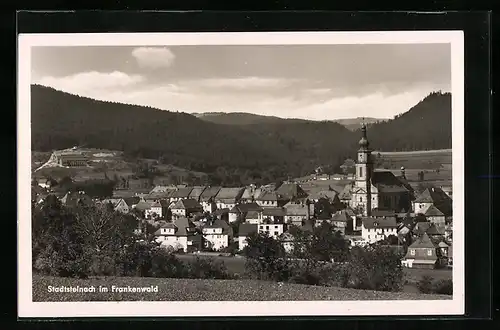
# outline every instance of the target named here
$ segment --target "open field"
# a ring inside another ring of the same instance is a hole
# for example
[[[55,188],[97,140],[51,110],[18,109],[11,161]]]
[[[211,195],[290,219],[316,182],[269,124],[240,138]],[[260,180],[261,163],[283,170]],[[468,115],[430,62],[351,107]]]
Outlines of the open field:
[[[307,285],[270,282],[250,280],[221,280],[187,279],[120,277],[106,277],[86,279],[63,278],[33,275],[33,301],[185,301],[264,301],[331,300],[442,300],[451,299],[451,296],[437,295],[429,295],[410,293],[398,293],[325,287]],[[48,292],[48,286],[60,287],[65,286],[96,287],[96,292],[78,293],[64,293]],[[158,286],[158,292],[132,292],[128,293],[112,292],[112,285],[119,287],[139,287]],[[98,286],[110,288],[107,293],[99,292]]]
[[[408,169],[425,169],[430,170],[448,168],[452,163],[452,149],[442,149],[440,150],[428,150],[418,151],[396,152],[383,152],[375,151],[372,153],[377,161],[389,168],[394,169],[398,169],[402,166]]]

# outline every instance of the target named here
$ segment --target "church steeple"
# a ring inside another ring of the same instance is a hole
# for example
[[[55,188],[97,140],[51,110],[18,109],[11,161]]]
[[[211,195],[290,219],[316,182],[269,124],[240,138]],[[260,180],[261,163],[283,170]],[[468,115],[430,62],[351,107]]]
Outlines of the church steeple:
[[[363,119],[361,130],[362,136],[359,142],[358,159],[356,166],[356,186],[364,191],[364,195],[363,193],[362,196],[358,196],[358,200],[355,202],[359,205],[362,205],[364,210],[364,215],[369,216],[371,215],[371,206],[372,202],[371,191],[371,180],[373,169],[371,153],[369,146],[369,142],[367,138],[366,126]]]
[[[362,136],[359,142],[360,150],[368,150],[369,148],[369,143],[367,138],[366,127],[365,122],[364,124],[364,119],[363,117],[363,122],[361,128]]]

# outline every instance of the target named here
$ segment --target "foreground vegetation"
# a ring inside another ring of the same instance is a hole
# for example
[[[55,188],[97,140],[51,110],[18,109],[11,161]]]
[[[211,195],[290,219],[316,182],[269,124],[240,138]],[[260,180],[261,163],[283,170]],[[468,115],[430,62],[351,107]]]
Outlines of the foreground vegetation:
[[[332,287],[327,287],[253,280],[221,280],[199,279],[152,278],[130,277],[106,277],[83,279],[66,278],[35,275],[33,279],[33,301],[263,301],[339,300],[432,300],[451,299],[451,296],[384,292],[379,291],[357,290]],[[110,288],[114,285],[120,287],[132,286],[137,287],[158,286],[158,293],[151,292],[139,293],[100,292],[94,293],[52,293],[47,290],[47,286],[79,286],[101,286]]]
[[[33,243],[33,271],[38,274],[55,277],[77,278],[83,280],[99,277],[129,277],[133,283],[138,278],[159,278],[229,280],[245,279],[248,283],[250,292],[254,292],[257,281],[312,285],[318,286],[396,292],[401,292],[405,284],[405,277],[400,261],[401,255],[388,247],[376,244],[365,247],[350,248],[346,240],[332,225],[325,222],[311,231],[305,231],[293,226],[288,232],[294,237],[292,250],[286,252],[281,241],[265,234],[250,234],[247,238],[248,245],[243,251],[245,263],[243,273],[239,274],[229,271],[222,259],[194,257],[190,260],[178,258],[175,251],[163,248],[154,242],[154,229],[142,224],[136,211],[126,215],[116,212],[109,206],[98,206],[77,203],[71,206],[63,206],[55,196],[50,195],[41,205],[33,205],[32,235]],[[426,287],[426,292],[436,292],[451,294],[448,283],[440,283],[440,289],[433,290],[437,286]],[[198,283],[186,281],[172,283]],[[189,284],[196,291],[196,285]]]

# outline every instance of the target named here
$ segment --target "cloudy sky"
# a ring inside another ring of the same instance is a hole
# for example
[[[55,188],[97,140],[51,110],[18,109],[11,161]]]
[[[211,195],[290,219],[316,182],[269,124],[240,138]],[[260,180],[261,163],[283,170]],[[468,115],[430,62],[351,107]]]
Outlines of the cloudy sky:
[[[358,117],[390,118],[407,110],[433,91],[451,91],[451,57],[449,44],[396,44],[392,45],[357,45],[205,46],[134,47],[124,46],[32,47],[32,82],[48,86],[71,93],[98,99],[149,106],[166,110],[188,112],[245,112],[283,117],[319,120],[329,120]]]

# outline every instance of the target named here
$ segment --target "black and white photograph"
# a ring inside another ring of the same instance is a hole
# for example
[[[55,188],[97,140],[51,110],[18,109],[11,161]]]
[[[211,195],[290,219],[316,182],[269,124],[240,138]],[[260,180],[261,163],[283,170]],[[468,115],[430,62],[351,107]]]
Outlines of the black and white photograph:
[[[69,34],[19,35],[18,173],[19,311],[27,316],[75,317],[82,316],[368,315],[461,314],[464,310],[464,191],[463,138],[464,114],[463,34],[458,31],[313,32]]]

